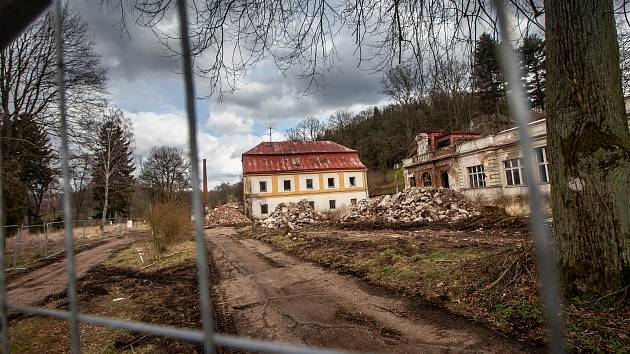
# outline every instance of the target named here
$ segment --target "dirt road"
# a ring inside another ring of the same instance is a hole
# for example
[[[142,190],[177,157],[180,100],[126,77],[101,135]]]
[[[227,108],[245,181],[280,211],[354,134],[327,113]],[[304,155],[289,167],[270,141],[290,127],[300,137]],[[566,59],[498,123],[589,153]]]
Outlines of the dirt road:
[[[35,305],[39,303],[49,295],[55,294],[64,291],[68,282],[67,277],[66,262],[65,258],[33,271],[9,283],[7,287],[8,293],[8,301],[11,303],[25,305]],[[116,250],[126,246],[133,241],[133,237],[127,237],[123,238],[114,238],[109,241],[90,249],[78,253],[75,258],[77,278],[81,277],[84,273],[92,267],[99,264],[105,260]]]
[[[219,279],[215,290],[220,302],[216,304],[221,320],[226,321],[233,317],[233,325],[239,335],[263,339],[360,351],[396,353],[488,352],[492,353],[521,352],[531,352],[532,348],[525,347],[517,342],[506,339],[480,326],[418,302],[388,294],[382,290],[368,285],[353,278],[334,273],[274,250],[265,243],[238,235],[233,228],[214,228],[206,231]]]

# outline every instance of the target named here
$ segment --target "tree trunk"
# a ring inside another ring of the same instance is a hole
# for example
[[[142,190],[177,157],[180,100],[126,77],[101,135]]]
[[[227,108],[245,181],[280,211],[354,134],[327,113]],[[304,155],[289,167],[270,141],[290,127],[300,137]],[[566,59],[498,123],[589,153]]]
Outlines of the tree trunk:
[[[109,183],[107,179],[105,183],[104,194],[104,198],[102,214],[100,230],[103,231],[104,229],[107,218],[108,201],[109,187]]]
[[[569,295],[594,295],[604,293],[630,283],[630,139],[621,86],[621,77],[612,1],[592,0],[546,0],[545,4],[546,16],[546,35],[548,55],[547,78],[547,121],[548,155],[550,160],[555,233],[563,286]]]

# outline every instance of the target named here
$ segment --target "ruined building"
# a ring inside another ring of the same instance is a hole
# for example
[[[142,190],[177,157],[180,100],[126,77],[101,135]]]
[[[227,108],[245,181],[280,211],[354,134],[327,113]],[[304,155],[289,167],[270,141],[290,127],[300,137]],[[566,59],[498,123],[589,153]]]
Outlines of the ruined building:
[[[285,142],[263,142],[243,154],[242,158],[245,207],[249,215],[256,218],[267,217],[279,203],[296,202],[305,199],[310,202],[314,209],[321,211],[330,211],[355,203],[359,200],[368,198],[366,166],[360,161],[357,151],[330,141],[289,141]]]
[[[417,149],[415,155],[403,161],[406,188],[416,186],[426,186],[450,188],[462,192],[468,199],[490,204],[505,198],[523,196],[527,193],[523,170],[523,164],[519,149],[519,137],[517,128],[511,128],[492,135],[482,136],[481,132],[440,132],[436,131],[421,133],[416,136]],[[546,120],[542,118],[529,123],[527,128],[531,137],[536,169],[534,182],[540,185],[541,191],[548,194],[550,190],[549,166],[546,149]],[[626,101],[626,112],[630,112],[630,96]]]

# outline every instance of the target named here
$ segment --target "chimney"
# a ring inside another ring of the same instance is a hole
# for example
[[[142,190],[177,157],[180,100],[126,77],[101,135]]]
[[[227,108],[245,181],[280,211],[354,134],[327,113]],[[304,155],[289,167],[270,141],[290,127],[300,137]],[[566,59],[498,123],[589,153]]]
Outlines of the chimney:
[[[206,159],[203,159],[203,202],[204,210],[208,203],[208,191],[207,178]]]

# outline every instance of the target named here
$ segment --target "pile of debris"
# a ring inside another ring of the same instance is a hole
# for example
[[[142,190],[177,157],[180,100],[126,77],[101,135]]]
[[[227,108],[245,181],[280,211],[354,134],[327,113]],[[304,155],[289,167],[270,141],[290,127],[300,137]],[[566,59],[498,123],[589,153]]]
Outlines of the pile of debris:
[[[442,221],[457,221],[466,219],[474,215],[482,215],[471,202],[466,201],[463,195],[450,189],[440,188],[410,188],[395,194],[376,197],[360,201],[343,215],[341,221],[343,223],[368,222],[380,222],[394,224],[399,223],[403,224]]]
[[[227,203],[229,204],[222,205],[208,211],[206,217],[206,226],[229,226],[242,225],[250,223],[250,220],[244,215],[242,211],[242,207],[237,203]]]
[[[269,229],[288,228],[292,230],[302,228],[308,225],[316,224],[324,219],[321,213],[314,210],[311,204],[307,200],[303,200],[296,203],[280,203],[269,217],[259,222],[261,226]]]

